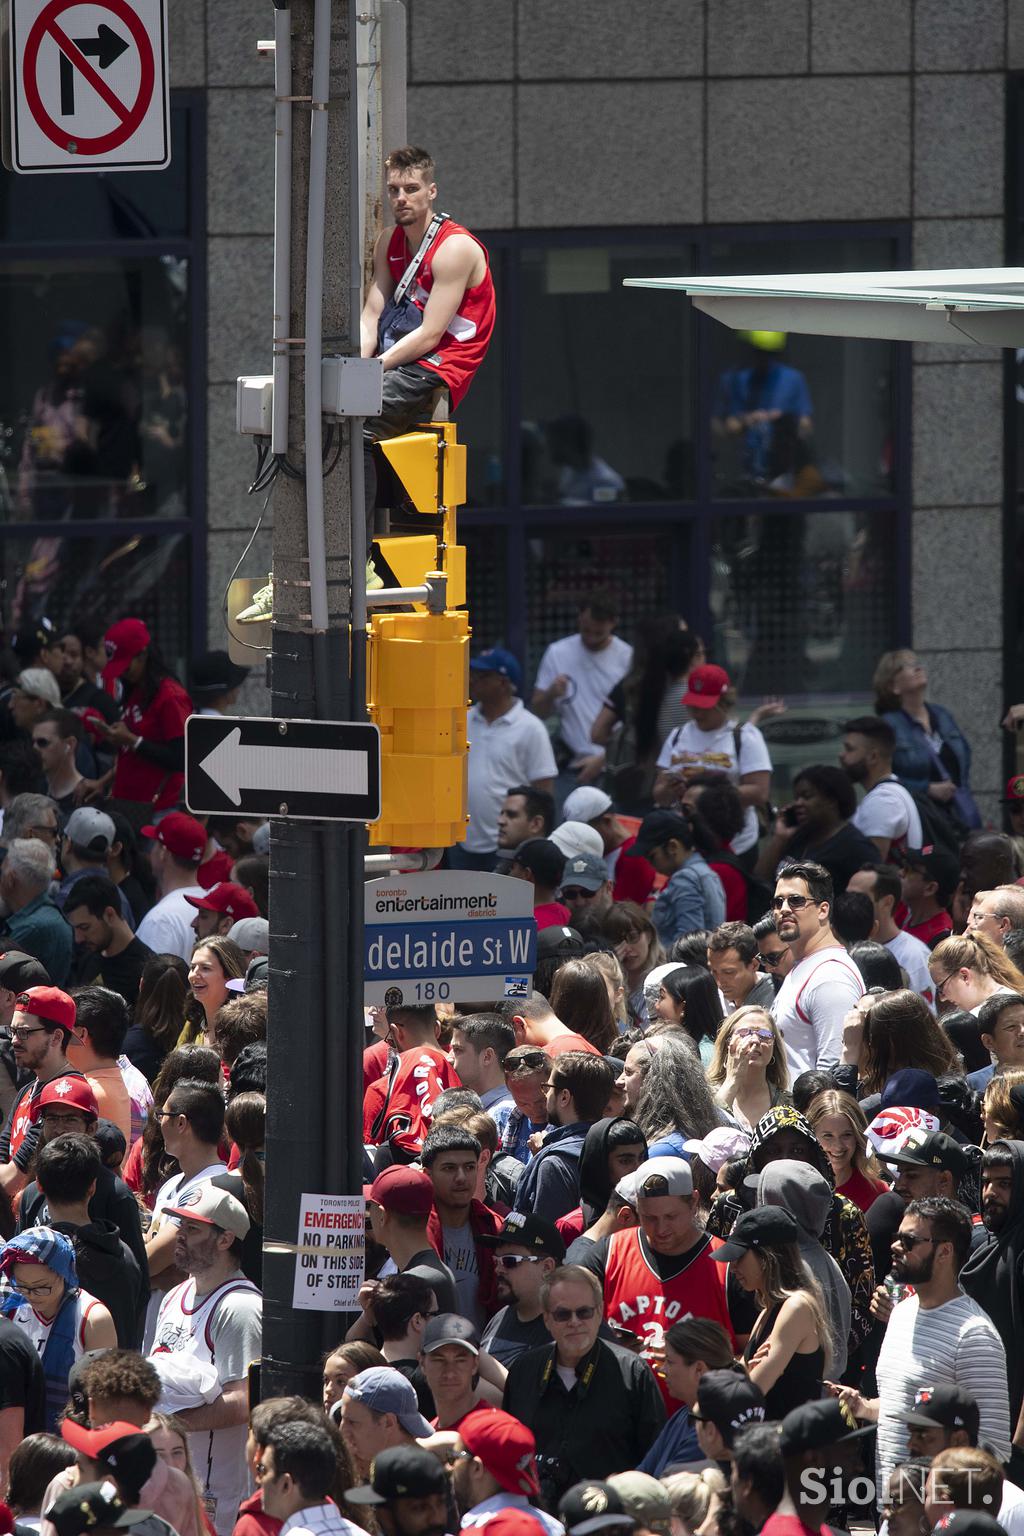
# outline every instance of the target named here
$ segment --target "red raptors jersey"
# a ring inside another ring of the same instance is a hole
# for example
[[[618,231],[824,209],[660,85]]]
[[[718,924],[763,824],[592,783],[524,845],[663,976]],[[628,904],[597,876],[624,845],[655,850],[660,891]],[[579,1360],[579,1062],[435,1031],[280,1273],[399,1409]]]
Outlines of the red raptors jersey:
[[[363,1139],[365,1144],[380,1144],[396,1133],[409,1133],[420,1144],[429,1131],[434,1102],[443,1090],[460,1085],[457,1073],[443,1052],[436,1048],[425,1046],[401,1053],[393,1077],[381,1076],[364,1094],[364,1120]]]
[[[636,1334],[648,1346],[664,1347],[665,1331],[688,1314],[720,1323],[736,1347],[726,1296],[726,1265],[716,1262],[711,1256],[722,1240],[706,1236],[684,1257],[686,1267],[669,1280],[662,1280],[647,1254],[647,1245],[638,1227],[614,1233],[609,1246],[604,1288],[606,1318]],[[668,1393],[662,1377],[657,1377],[669,1414],[682,1405]]]
[[[465,292],[459,306],[437,348],[417,360],[420,365],[438,373],[448,386],[453,408],[460,403],[485,355],[493,332],[495,320],[495,293],[489,263],[482,281]],[[408,291],[407,297],[422,311],[433,286],[432,259],[443,242],[455,234],[466,235],[476,243],[487,257],[487,250],[466,228],[448,219],[441,227],[426,254]],[[392,278],[396,287],[415,253],[409,246],[403,228],[396,227],[389,238],[387,258]]]

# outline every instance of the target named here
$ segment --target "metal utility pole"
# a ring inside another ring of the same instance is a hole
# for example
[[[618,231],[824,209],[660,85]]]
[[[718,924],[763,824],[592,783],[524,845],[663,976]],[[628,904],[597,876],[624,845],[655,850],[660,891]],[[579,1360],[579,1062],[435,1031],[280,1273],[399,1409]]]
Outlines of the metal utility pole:
[[[275,350],[287,348],[289,396],[286,473],[279,475],[274,496],[274,626],[271,671],[272,712],[276,718],[364,720],[365,560],[360,449],[352,462],[350,441],[360,442],[360,423],[339,423],[328,457],[342,444],[333,472],[324,477],[325,442],[320,401],[320,351],[358,354],[359,302],[358,189],[349,183],[355,172],[355,4],[345,0],[277,0],[279,33],[289,12],[291,39],[291,147],[290,282],[287,314],[275,319]],[[320,1356],[341,1334],[338,1315],[292,1309],[299,1199],[302,1193],[361,1193],[362,891],[365,830],[331,823],[275,820],[271,837],[269,1037],[262,1394],[318,1392]]]

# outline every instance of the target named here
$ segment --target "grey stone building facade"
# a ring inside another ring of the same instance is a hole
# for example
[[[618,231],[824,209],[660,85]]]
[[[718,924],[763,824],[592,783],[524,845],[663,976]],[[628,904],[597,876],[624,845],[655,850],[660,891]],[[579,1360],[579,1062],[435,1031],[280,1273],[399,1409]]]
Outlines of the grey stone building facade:
[[[834,719],[867,695],[874,654],[911,644],[930,667],[933,697],[951,706],[974,747],[978,798],[994,818],[1005,768],[999,720],[1009,700],[1003,659],[1016,616],[1004,607],[1006,552],[1017,547],[1005,442],[1013,371],[997,350],[814,341],[785,355],[807,377],[816,412],[812,489],[791,492],[796,464],[771,465],[756,487],[725,472],[714,419],[738,360],[680,298],[623,291],[622,275],[680,271],[814,270],[826,266],[995,266],[1016,258],[1007,120],[1024,54],[1023,0],[584,0],[409,0],[409,136],[435,152],[441,204],[485,239],[494,256],[503,331],[459,421],[474,464],[464,527],[470,550],[473,624],[483,644],[505,640],[535,666],[540,645],[572,620],[571,561],[624,591],[624,632],[647,606],[674,606],[704,629],[715,658],[737,670],[744,698],[781,690]],[[202,505],[193,505],[211,644],[223,644],[222,589],[253,524],[250,447],[233,434],[235,376],[268,369],[272,239],[272,67],[254,48],[270,28],[270,8],[244,0],[170,0],[172,79],[204,124],[204,390],[190,418],[202,435]],[[570,456],[554,449],[553,421],[612,469],[611,497],[572,495]],[[248,575],[269,568],[269,532],[262,533],[246,565]],[[796,659],[782,631],[809,628],[813,639]],[[545,455],[546,490],[531,486],[535,453]]]

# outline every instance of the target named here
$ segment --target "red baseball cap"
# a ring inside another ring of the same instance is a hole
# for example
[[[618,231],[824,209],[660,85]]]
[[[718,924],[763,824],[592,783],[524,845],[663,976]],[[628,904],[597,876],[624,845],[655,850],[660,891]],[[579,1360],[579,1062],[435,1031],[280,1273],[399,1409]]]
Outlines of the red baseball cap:
[[[459,1423],[458,1432],[466,1448],[482,1462],[488,1473],[508,1492],[536,1496],[540,1491],[535,1460],[536,1443],[533,1432],[517,1418],[502,1410],[486,1408],[472,1410]]]
[[[93,1090],[87,1079],[81,1076],[64,1075],[46,1084],[32,1106],[30,1112],[30,1120],[34,1123],[41,1119],[44,1107],[55,1104],[71,1106],[89,1115],[98,1117],[98,1103]]]
[[[408,1166],[392,1165],[378,1175],[372,1185],[364,1186],[364,1196],[389,1212],[427,1219],[433,1208],[433,1186],[427,1172]]]
[[[701,709],[715,708],[720,702],[723,694],[730,686],[730,681],[725,669],[713,664],[707,664],[696,667],[691,671],[687,680],[687,690],[682,697],[683,706]]]
[[[500,1509],[488,1517],[485,1523],[493,1529],[488,1536],[546,1536],[546,1528],[541,1522],[535,1510],[511,1506]]]
[[[186,901],[196,909],[229,915],[235,920],[260,916],[256,903],[246,889],[233,882],[220,882],[201,897],[185,896]]]
[[[165,816],[158,824],[141,827],[142,835],[160,842],[175,857],[198,864],[207,841],[207,833],[201,823],[185,813],[173,812]]]
[[[15,1005],[18,1009],[70,1032],[74,1025],[76,1017],[76,1006],[74,1000],[65,992],[56,986],[34,986],[18,995]]]
[[[133,659],[151,644],[151,635],[146,625],[138,618],[126,618],[115,623],[105,634],[104,643],[108,659],[102,673],[104,682],[109,683],[120,677]]]
[[[1024,805],[1024,774],[1015,774],[1007,781],[1004,803],[1010,805]]]

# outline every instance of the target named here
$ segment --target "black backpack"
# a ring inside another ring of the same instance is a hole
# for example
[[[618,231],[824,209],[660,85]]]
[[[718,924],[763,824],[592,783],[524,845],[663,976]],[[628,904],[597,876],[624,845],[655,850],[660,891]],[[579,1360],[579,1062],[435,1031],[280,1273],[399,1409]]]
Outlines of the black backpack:
[[[926,793],[913,790],[900,780],[901,786],[911,797],[918,811],[922,830],[922,848],[926,851],[937,851],[946,853],[959,862],[960,848],[968,833],[969,829],[954,812],[941,806]]]

